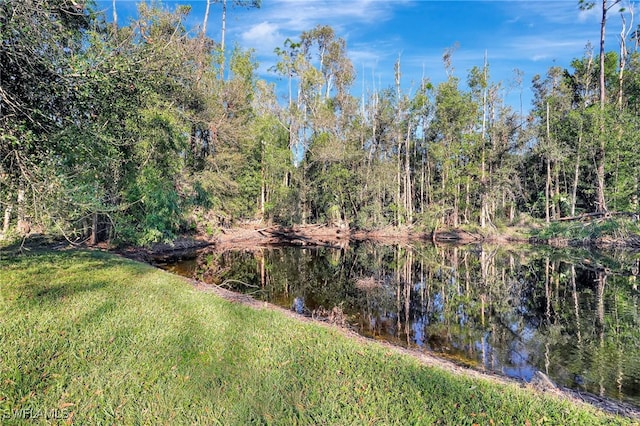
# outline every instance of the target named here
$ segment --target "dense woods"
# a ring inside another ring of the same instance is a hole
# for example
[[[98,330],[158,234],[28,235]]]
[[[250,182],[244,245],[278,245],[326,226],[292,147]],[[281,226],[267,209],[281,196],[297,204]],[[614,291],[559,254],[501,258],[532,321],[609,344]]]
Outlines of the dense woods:
[[[225,46],[223,41],[208,39],[201,27],[188,28],[189,5],[168,10],[158,3],[140,3],[137,18],[124,25],[115,12],[109,23],[92,3],[79,0],[0,0],[0,204],[3,214],[2,235],[57,232],[72,240],[94,242],[113,240],[144,244],[173,238],[176,234],[195,230],[212,233],[217,227],[252,220],[286,224],[328,223],[365,229],[387,226],[446,227],[471,226],[486,227],[527,222],[531,217],[548,221],[587,212],[638,211],[640,152],[640,59],[637,30],[621,28],[619,51],[596,51],[587,44],[583,56],[573,60],[569,69],[554,67],[531,81],[535,97],[530,113],[512,109],[503,99],[507,82],[493,82],[487,60],[461,75],[450,65],[455,48],[442,54],[447,80],[436,85],[427,78],[404,90],[401,58],[395,64],[395,84],[353,96],[355,73],[344,39],[327,25],[311,28],[276,49],[277,65],[270,70],[281,79],[285,97],[256,75],[257,65],[250,46]],[[610,4],[603,2],[603,30]],[[258,7],[260,2],[237,2],[241,6]],[[518,72],[513,79],[522,87],[525,83]]]

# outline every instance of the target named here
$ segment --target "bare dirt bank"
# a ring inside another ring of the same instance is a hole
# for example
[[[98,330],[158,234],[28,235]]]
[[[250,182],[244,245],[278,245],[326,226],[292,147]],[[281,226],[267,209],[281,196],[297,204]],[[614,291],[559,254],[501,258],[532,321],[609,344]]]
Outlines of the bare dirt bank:
[[[510,235],[493,235],[487,236],[458,229],[443,230],[436,232],[426,232],[407,227],[402,228],[392,227],[369,231],[359,230],[323,225],[311,225],[279,226],[244,226],[222,229],[213,235],[194,235],[180,238],[169,244],[156,244],[148,248],[131,247],[115,250],[121,254],[143,260],[160,255],[213,246],[220,251],[241,249],[245,250],[276,245],[283,245],[315,247],[343,248],[352,243],[365,242],[372,242],[380,244],[408,244],[416,242],[465,244],[484,243],[528,242],[527,238]]]

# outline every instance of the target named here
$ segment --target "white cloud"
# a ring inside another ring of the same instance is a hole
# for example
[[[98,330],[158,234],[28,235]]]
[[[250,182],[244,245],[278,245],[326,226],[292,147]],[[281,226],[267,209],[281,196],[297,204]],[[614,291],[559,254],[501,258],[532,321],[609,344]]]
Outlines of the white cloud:
[[[244,44],[252,47],[264,53],[269,52],[273,52],[274,48],[282,43],[284,39],[283,35],[279,31],[279,25],[266,21],[252,26],[243,32],[241,34],[241,38]]]
[[[548,34],[544,35],[517,37],[504,47],[505,49],[512,52],[513,59],[530,60],[535,62],[544,60],[565,59],[575,57],[577,52],[583,50],[589,40],[582,35],[577,35],[569,36],[566,34]]]
[[[293,38],[298,36],[301,32],[309,30],[318,25],[330,24],[338,34],[344,37],[354,27],[361,24],[374,24],[391,18],[393,8],[400,4],[407,3],[402,1],[395,1],[391,2],[375,0],[328,1],[310,0],[273,0],[268,3],[264,2],[260,14],[264,21],[261,25],[268,24],[268,28],[262,28],[280,37],[278,45],[282,44],[287,37]],[[249,35],[253,30],[257,36],[259,29],[242,27],[242,21],[237,22],[238,30],[243,36]]]
[[[290,29],[298,32],[307,30],[319,23],[329,20],[340,25],[345,25],[349,23],[371,23],[390,18],[389,11],[400,2],[391,2],[371,0],[331,1],[287,0],[275,0],[272,17],[277,16]]]
[[[267,70],[274,60],[273,50],[277,47],[282,47],[286,38],[297,39],[302,32],[310,30],[319,25],[331,25],[337,35],[347,40],[347,52],[356,67],[374,68],[379,61],[383,61],[389,54],[397,55],[397,51],[392,48],[393,40],[383,46],[370,44],[353,46],[349,43],[350,36],[357,37],[353,32],[365,28],[369,28],[392,18],[395,8],[413,3],[407,0],[382,1],[378,0],[353,0],[343,1],[321,0],[272,0],[263,2],[262,7],[257,13],[262,21],[257,24],[249,24],[250,20],[244,20],[240,16],[228,27],[245,46],[250,46],[256,50],[256,56],[261,64],[259,72],[264,75],[268,75]],[[242,10],[238,8],[233,13],[237,14]]]

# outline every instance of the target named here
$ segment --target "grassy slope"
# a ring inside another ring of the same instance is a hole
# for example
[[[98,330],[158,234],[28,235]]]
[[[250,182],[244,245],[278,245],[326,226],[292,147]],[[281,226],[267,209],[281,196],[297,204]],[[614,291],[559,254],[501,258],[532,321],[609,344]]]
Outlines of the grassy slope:
[[[355,342],[332,330],[297,321],[276,312],[248,308],[193,289],[185,280],[144,265],[103,253],[74,251],[46,253],[0,260],[0,424],[21,422],[7,419],[12,413],[71,417],[74,424],[250,424],[528,424],[575,424],[626,423],[625,419],[609,417],[590,408],[578,407],[551,397],[530,394],[524,389],[461,377],[429,367],[380,346]]]

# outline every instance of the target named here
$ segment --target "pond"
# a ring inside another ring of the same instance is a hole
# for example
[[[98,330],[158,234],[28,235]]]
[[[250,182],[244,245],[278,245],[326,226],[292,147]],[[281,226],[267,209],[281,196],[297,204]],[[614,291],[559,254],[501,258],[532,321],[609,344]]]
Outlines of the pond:
[[[559,385],[640,406],[640,291],[637,280],[640,266],[640,254],[630,252],[608,253],[523,246],[514,248],[490,246],[378,245],[364,243],[342,249],[282,247],[220,252],[204,250],[159,265],[169,271],[252,295],[256,298],[295,310],[302,314],[325,318],[354,329],[363,335],[422,351],[429,351],[476,369],[489,371],[528,381],[539,369]]]

